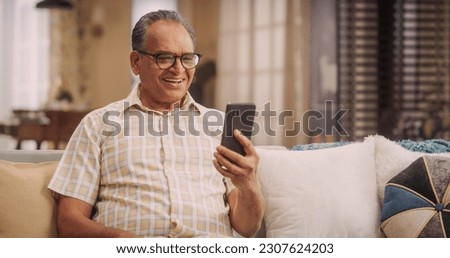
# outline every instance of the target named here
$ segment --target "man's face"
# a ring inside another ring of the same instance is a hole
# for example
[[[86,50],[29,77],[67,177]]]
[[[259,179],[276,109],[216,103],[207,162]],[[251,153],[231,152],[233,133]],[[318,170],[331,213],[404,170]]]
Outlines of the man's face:
[[[177,58],[175,63],[170,69],[164,70],[157,66],[156,59],[150,56],[138,54],[135,50],[130,56],[133,73],[139,74],[141,82],[141,100],[145,106],[158,110],[169,110],[173,108],[173,105],[180,101],[186,96],[188,89],[192,82],[195,71],[195,69],[184,69],[179,58]],[[188,33],[182,25],[169,21],[159,21],[148,27],[146,36],[145,47],[142,51],[153,54],[168,53],[180,56],[186,53],[190,53],[194,52],[193,42]]]

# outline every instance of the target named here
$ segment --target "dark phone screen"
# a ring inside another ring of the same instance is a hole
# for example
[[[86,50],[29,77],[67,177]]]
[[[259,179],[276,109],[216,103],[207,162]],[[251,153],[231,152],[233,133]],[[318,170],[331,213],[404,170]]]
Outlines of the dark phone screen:
[[[256,114],[255,110],[256,106],[253,104],[228,104],[226,108],[225,116],[224,125],[221,144],[226,147],[245,156],[245,152],[242,146],[239,142],[233,135],[233,130],[238,129],[245,136],[250,140],[253,132],[253,127],[254,119]]]

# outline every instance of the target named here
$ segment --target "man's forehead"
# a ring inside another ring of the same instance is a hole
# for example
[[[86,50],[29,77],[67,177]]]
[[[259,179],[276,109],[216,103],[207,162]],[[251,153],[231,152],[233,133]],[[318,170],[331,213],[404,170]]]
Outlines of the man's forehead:
[[[173,52],[171,49],[165,49],[172,46],[177,47],[189,48],[183,50],[190,52],[194,51],[192,39],[187,31],[184,26],[180,24],[173,21],[159,21],[152,24],[147,28],[146,41],[146,45],[154,50]]]

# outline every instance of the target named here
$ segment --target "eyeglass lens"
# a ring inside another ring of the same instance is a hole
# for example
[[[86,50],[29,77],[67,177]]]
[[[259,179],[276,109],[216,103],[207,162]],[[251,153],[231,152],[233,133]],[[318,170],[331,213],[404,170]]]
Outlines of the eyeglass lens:
[[[162,69],[168,69],[174,65],[177,57],[169,54],[161,54],[163,55],[159,55],[156,59],[158,66]],[[196,54],[190,53],[182,55],[181,58],[181,62],[184,68],[189,69],[195,68],[197,65],[199,61],[199,56]]]

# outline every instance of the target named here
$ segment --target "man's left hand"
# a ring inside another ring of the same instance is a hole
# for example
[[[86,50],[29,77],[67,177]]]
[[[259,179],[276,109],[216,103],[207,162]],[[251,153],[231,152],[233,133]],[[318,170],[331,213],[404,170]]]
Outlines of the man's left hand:
[[[259,158],[253,145],[250,140],[243,135],[238,130],[234,130],[234,135],[244,148],[246,155],[244,156],[229,149],[223,146],[218,146],[214,155],[215,159],[213,162],[215,167],[223,176],[228,177],[236,188],[228,196],[228,202],[230,206],[229,214],[231,223],[236,232],[244,236],[249,237],[254,236],[260,227],[264,213],[265,206],[258,179],[256,174]]]
[[[238,140],[243,147],[246,154],[245,157],[223,146],[218,146],[213,156],[217,159],[213,161],[215,168],[224,176],[228,177],[237,188],[244,189],[251,189],[258,185],[256,174],[256,170],[259,160],[259,158],[253,145],[249,139],[243,135],[236,129],[233,133],[235,138]]]

